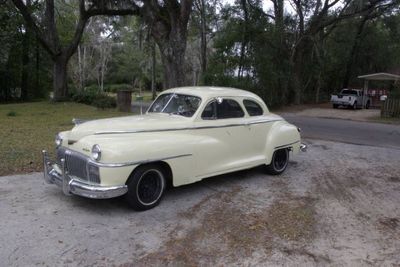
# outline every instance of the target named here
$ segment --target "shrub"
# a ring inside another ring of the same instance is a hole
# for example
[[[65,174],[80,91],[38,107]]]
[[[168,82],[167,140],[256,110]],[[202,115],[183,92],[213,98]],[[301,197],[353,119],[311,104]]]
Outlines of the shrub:
[[[76,92],[72,95],[72,99],[74,102],[86,104],[90,105],[93,103],[94,99],[98,93],[94,93],[89,91],[84,91],[80,92]]]
[[[133,90],[133,87],[131,85],[127,84],[109,84],[104,86],[104,90],[107,92],[110,92],[115,93],[122,90]]]
[[[96,95],[92,103],[92,105],[98,108],[102,109],[111,108],[115,108],[116,106],[116,102],[115,98],[112,97],[104,94],[99,94],[97,95]]]
[[[98,108],[104,109],[109,108],[115,108],[116,106],[116,102],[115,98],[107,95],[106,94],[97,92],[97,90],[93,90],[92,88],[89,89],[85,88],[85,90],[81,92],[77,92],[73,93],[71,98],[73,102],[81,103],[94,106]]]
[[[6,114],[8,115],[6,116],[13,117],[17,116],[17,113],[14,111],[10,111]]]

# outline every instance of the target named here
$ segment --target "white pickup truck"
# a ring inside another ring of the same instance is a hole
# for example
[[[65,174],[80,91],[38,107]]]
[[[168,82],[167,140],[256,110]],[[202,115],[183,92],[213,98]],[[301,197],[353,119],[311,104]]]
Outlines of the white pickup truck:
[[[337,108],[340,106],[342,106],[354,109],[360,108],[364,108],[368,109],[370,107],[371,101],[370,97],[366,95],[364,95],[362,90],[356,89],[342,89],[339,95],[331,95],[331,102],[333,106],[333,108]]]

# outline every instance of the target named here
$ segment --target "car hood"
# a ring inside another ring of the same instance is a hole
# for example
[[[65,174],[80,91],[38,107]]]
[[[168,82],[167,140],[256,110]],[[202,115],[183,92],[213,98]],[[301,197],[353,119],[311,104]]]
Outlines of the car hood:
[[[102,119],[84,122],[74,127],[69,134],[68,139],[72,141],[76,141],[86,136],[96,134],[102,133],[104,134],[114,132],[127,132],[125,131],[134,132],[139,131],[160,130],[164,130],[166,129],[187,127],[191,125],[191,119],[182,116],[158,113],[154,114],[144,114],[146,115],[120,117],[116,118]]]

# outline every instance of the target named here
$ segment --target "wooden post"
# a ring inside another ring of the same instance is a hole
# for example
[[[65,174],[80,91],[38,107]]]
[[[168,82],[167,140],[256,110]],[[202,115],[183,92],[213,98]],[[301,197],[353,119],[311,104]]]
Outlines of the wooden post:
[[[364,79],[364,87],[362,101],[362,108],[365,108],[366,103],[366,99],[369,85],[369,81],[366,79]]]

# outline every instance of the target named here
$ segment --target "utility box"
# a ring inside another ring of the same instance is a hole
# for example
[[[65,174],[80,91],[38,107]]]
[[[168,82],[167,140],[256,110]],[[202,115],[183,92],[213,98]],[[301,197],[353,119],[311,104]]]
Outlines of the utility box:
[[[127,90],[122,90],[117,92],[117,106],[119,111],[128,112],[132,111],[131,110],[132,92],[133,91]]]

